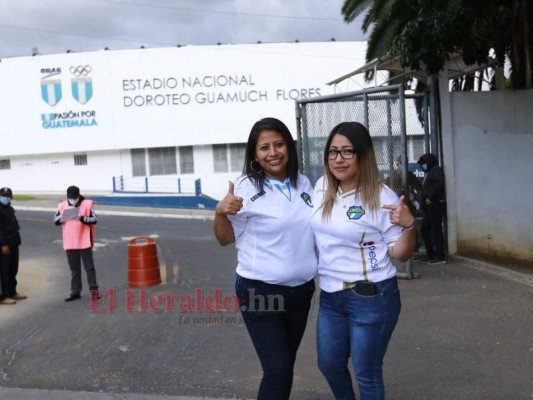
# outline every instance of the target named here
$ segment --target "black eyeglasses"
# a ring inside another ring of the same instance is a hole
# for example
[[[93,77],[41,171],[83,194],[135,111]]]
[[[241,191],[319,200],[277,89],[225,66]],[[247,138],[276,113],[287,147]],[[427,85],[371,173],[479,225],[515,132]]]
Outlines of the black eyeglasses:
[[[342,159],[346,159],[345,160],[353,158],[355,154],[355,150],[351,148],[347,148],[339,150],[333,149],[329,149],[327,154],[329,160],[336,160],[338,155],[340,154]]]

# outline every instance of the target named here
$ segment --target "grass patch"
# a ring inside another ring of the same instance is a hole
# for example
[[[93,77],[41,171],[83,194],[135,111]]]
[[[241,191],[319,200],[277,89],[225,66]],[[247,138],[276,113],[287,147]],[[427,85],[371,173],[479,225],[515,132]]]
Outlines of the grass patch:
[[[14,195],[13,198],[14,201],[24,201],[35,200],[36,198],[35,196],[27,195]]]

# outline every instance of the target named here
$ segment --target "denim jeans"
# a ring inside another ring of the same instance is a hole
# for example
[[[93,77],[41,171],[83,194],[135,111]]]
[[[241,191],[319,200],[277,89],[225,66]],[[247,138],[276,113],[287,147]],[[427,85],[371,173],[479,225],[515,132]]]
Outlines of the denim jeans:
[[[401,308],[400,294],[396,277],[377,283],[378,295],[367,297],[356,294],[354,289],[348,289],[332,293],[322,291],[320,297],[320,304],[317,325],[318,364],[334,395],[336,400],[356,400],[350,373],[348,369],[348,360],[351,356],[361,400],[384,400],[384,387],[382,375],[382,366],[387,346],[398,319]]]
[[[257,400],[288,400],[291,392],[293,377],[293,370],[297,351],[303,336],[307,323],[312,298],[315,288],[314,279],[300,286],[293,287],[269,284],[261,281],[246,279],[236,274],[236,293],[239,299],[242,316],[261,364],[263,375],[258,394]]]

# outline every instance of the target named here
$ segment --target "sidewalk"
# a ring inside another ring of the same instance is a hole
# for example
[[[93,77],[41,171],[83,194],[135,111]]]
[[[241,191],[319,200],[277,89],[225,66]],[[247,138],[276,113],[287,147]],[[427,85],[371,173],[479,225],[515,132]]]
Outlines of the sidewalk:
[[[140,217],[163,218],[198,219],[205,220],[214,218],[214,210],[196,209],[174,208],[139,207],[129,206],[107,205],[95,203],[95,208],[97,215],[131,216]],[[16,210],[41,211],[49,212],[53,215],[57,210],[58,203],[64,199],[60,196],[52,196],[45,195],[41,196],[35,196],[36,198],[32,200],[19,201],[15,200],[13,205]]]

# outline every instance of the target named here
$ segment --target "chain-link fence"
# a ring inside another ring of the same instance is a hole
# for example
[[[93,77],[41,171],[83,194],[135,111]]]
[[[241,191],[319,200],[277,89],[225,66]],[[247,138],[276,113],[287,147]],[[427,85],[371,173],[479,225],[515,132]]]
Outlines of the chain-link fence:
[[[323,173],[323,154],[326,140],[332,128],[342,121],[358,121],[367,127],[372,137],[378,165],[383,181],[400,195],[405,195],[405,199],[417,219],[422,218],[417,205],[424,173],[417,162],[421,155],[429,152],[430,146],[434,149],[436,141],[431,139],[429,107],[430,97],[429,92],[417,93],[406,93],[402,84],[368,89],[362,91],[298,100],[296,106],[300,163],[302,170],[310,179],[313,185]],[[399,277],[415,278],[410,262],[397,265]],[[422,244],[418,233],[417,238],[417,250]]]

